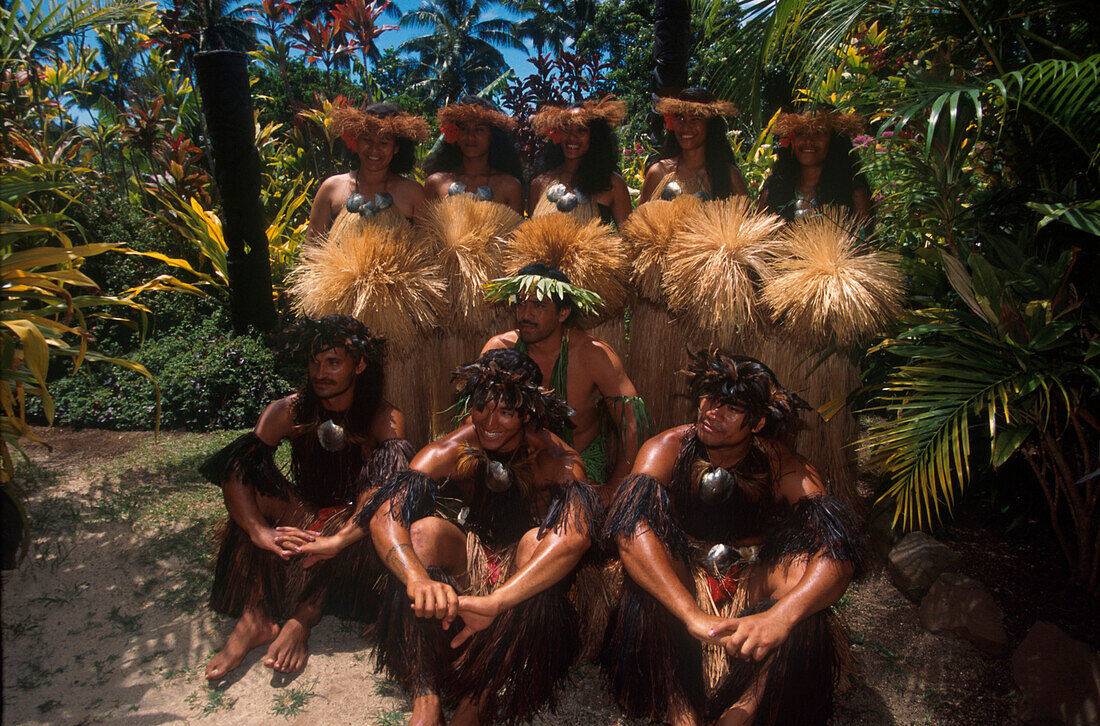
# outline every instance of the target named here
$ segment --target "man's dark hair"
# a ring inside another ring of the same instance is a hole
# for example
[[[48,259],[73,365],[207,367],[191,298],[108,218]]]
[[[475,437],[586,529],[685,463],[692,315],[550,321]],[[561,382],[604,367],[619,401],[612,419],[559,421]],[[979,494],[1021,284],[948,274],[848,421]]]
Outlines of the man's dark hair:
[[[736,165],[736,157],[726,135],[728,130],[725,120],[721,116],[715,115],[708,119],[706,125],[705,156],[705,167],[711,183],[711,194],[714,199],[726,199],[734,194],[730,177],[730,167]],[[671,130],[666,130],[659,156],[662,159],[671,159],[681,155],[682,149]],[[717,99],[714,95],[702,88],[693,87],[684,90],[677,95],[680,99],[703,103],[714,103]]]
[[[868,180],[860,173],[857,155],[853,153],[853,146],[849,137],[835,133],[830,134],[829,149],[825,158],[821,177],[818,184],[816,201],[820,205],[835,204],[852,210],[854,189],[869,188]],[[794,221],[796,188],[801,171],[801,167],[794,154],[792,147],[778,148],[776,162],[769,177],[764,182],[763,189],[767,191],[767,211],[782,216],[789,221]]]
[[[390,173],[401,176],[407,176],[416,166],[416,144],[413,140],[403,137],[395,137],[396,151],[388,167]],[[405,112],[402,108],[396,104],[387,102],[376,102],[365,107],[364,111],[369,114],[383,118]],[[352,154],[352,168],[358,168],[359,160],[358,154]]]
[[[752,357],[728,355],[715,351],[701,350],[690,356],[687,372],[691,379],[690,387],[693,398],[711,397],[717,401],[744,409],[749,427],[754,427],[763,419],[765,423],[759,434],[769,438],[787,439],[795,433],[799,424],[799,410],[810,408],[801,397],[780,385],[771,369]]]
[[[384,380],[383,357],[385,340],[372,334],[360,321],[345,315],[334,314],[315,320],[305,319],[290,327],[284,333],[284,350],[307,362],[312,358],[330,349],[341,348],[354,362],[364,361],[367,365],[355,378],[353,403],[346,415],[344,426],[353,434],[364,435],[369,431],[372,419],[381,402]],[[294,415],[296,425],[317,425],[326,416],[321,400],[314,391],[307,375],[299,389]]]
[[[510,175],[521,181],[524,177],[523,165],[511,133],[489,123],[491,137],[488,158],[489,167],[494,171]],[[462,152],[458,145],[441,140],[436,147],[423,162],[422,169],[425,177],[438,172],[455,173],[462,167]],[[475,96],[464,96],[458,100],[457,105],[478,104],[500,113],[500,108],[488,100]]]
[[[452,375],[452,381],[458,384],[458,399],[468,401],[470,408],[479,410],[492,402],[513,410],[529,424],[537,428],[553,428],[566,423],[573,412],[564,401],[541,388],[542,374],[537,364],[527,355],[513,349],[497,349],[485,352],[478,360],[455,369]]]
[[[608,122],[601,118],[594,118],[587,123],[590,133],[590,142],[588,150],[581,159],[574,178],[574,186],[583,193],[590,196],[612,188],[612,175],[619,172],[620,164],[620,150],[617,137]],[[540,153],[536,173],[541,174],[561,166],[566,159],[560,144],[550,142],[544,145]],[[575,104],[569,108],[582,108],[582,104]]]

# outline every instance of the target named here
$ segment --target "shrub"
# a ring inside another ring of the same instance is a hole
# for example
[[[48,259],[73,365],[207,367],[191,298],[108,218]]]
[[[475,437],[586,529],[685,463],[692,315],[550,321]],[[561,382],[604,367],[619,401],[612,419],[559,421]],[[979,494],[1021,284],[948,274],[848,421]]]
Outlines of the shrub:
[[[129,358],[141,363],[154,375],[162,391],[162,427],[201,431],[252,426],[268,403],[293,391],[295,372],[280,363],[266,346],[254,337],[228,335],[211,319],[194,328],[180,328],[158,339],[150,339]],[[50,384],[56,405],[56,423],[77,427],[93,427],[125,430],[153,428],[155,397],[153,385],[146,379],[129,371],[86,363],[80,370]]]

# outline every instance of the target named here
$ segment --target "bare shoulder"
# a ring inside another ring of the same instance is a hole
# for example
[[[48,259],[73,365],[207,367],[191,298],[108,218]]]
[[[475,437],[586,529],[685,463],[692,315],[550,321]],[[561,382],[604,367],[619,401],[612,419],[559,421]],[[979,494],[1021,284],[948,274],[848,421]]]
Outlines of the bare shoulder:
[[[383,399],[372,417],[371,426],[371,433],[375,440],[380,442],[395,438],[406,438],[405,415],[397,408]]]
[[[626,183],[621,175],[617,173],[611,173],[611,185],[612,191],[626,191],[627,189]]]
[[[404,177],[399,177],[393,182],[396,189],[405,194],[418,194],[423,195],[424,191],[424,187],[414,180]]]
[[[675,162],[670,159],[660,159],[653,164],[647,169],[646,174],[647,178],[651,175],[658,178],[662,177],[674,171],[675,169]]]
[[[446,172],[435,172],[426,178],[423,187],[426,193],[431,196],[444,196],[446,188],[450,183],[452,178],[450,174]]]
[[[640,448],[636,458],[632,474],[642,474],[654,477],[666,485],[671,482],[673,470],[684,438],[691,428],[691,424],[687,424],[666,430],[647,440]]]
[[[584,331],[576,330],[571,332],[570,341],[571,346],[586,364],[593,365],[620,364],[620,359],[616,351],[605,341]]]
[[[522,184],[520,180],[509,174],[503,173],[499,173],[495,178],[501,189],[510,194],[513,193],[522,192]]]
[[[512,330],[497,335],[489,339],[481,351],[482,354],[491,350],[514,348],[518,340],[518,330]]]
[[[777,486],[779,496],[791,503],[807,496],[816,496],[826,493],[821,476],[813,465],[803,456],[781,442],[771,442],[769,447],[776,476]]]
[[[263,441],[269,445],[274,446],[281,440],[289,435],[294,425],[294,409],[299,394],[293,394],[286,397],[272,402],[261,415],[254,430],[255,434]]]
[[[584,479],[584,470],[579,454],[552,432],[545,429],[528,433],[528,445],[532,448],[535,461],[536,479],[542,486],[551,486],[577,480]]]
[[[468,424],[420,449],[410,463],[410,469],[423,473],[433,479],[442,479],[454,473],[462,446],[467,440],[472,430],[472,426]]]

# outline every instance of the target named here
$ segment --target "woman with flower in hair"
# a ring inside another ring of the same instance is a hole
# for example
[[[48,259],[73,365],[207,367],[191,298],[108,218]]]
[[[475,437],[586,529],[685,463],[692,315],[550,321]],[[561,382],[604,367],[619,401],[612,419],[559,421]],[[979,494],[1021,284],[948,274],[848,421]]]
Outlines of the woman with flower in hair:
[[[415,147],[428,136],[428,124],[421,118],[410,115],[393,103],[374,103],[363,109],[348,107],[334,109],[331,119],[333,131],[342,138],[349,150],[357,156],[358,164],[351,171],[331,176],[323,181],[312,205],[306,239],[307,244],[317,244],[329,231],[337,217],[344,211],[385,226],[412,220],[418,214],[425,199],[424,191],[420,184],[406,177],[415,166]]]
[[[428,200],[469,192],[482,200],[500,202],[522,215],[524,207],[521,160],[510,135],[515,123],[490,102],[475,96],[465,96],[456,103],[445,107],[439,113],[438,118],[441,124],[442,140],[426,159],[422,170],[426,173],[425,188]]]
[[[536,133],[550,141],[541,152],[539,163],[540,174],[532,181],[528,209],[530,216],[539,216],[555,211],[571,213],[579,217],[579,222],[598,217],[606,224],[622,225],[631,210],[630,196],[625,183],[619,173],[619,145],[613,129],[620,124],[626,113],[625,104],[610,95],[599,100],[593,99],[566,108],[554,106],[543,107],[531,117],[531,124]]]
[[[727,129],[723,117],[736,115],[738,109],[731,103],[721,101],[702,88],[687,88],[674,97],[666,97],[659,100],[655,109],[665,118],[666,133],[659,160],[647,169],[639,200],[640,204],[655,198],[669,200],[684,194],[693,194],[704,199],[725,199],[735,195],[748,195],[747,185],[735,162],[734,153],[726,137]]]
[[[858,170],[858,160],[853,153],[851,138],[862,130],[863,119],[855,113],[846,114],[835,111],[810,111],[802,113],[783,113],[775,120],[774,133],[779,138],[777,160],[770,176],[765,180],[758,203],[759,208],[793,221],[810,211],[826,205],[840,205],[867,221],[872,215],[868,181]]]

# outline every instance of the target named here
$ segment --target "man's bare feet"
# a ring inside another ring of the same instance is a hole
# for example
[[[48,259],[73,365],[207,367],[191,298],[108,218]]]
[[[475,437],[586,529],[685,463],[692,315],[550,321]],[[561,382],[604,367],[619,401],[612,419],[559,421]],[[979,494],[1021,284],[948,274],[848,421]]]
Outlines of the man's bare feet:
[[[264,665],[282,673],[292,673],[300,671],[304,668],[308,660],[308,639],[311,628],[295,618],[288,619],[268,649],[263,661]]]
[[[443,726],[444,723],[441,700],[439,696],[431,693],[415,697],[413,701],[413,707],[408,726]]]
[[[224,647],[212,657],[206,668],[206,679],[214,681],[221,679],[240,664],[249,651],[259,646],[270,642],[275,639],[279,631],[277,623],[252,611],[245,611],[228,638]]]

